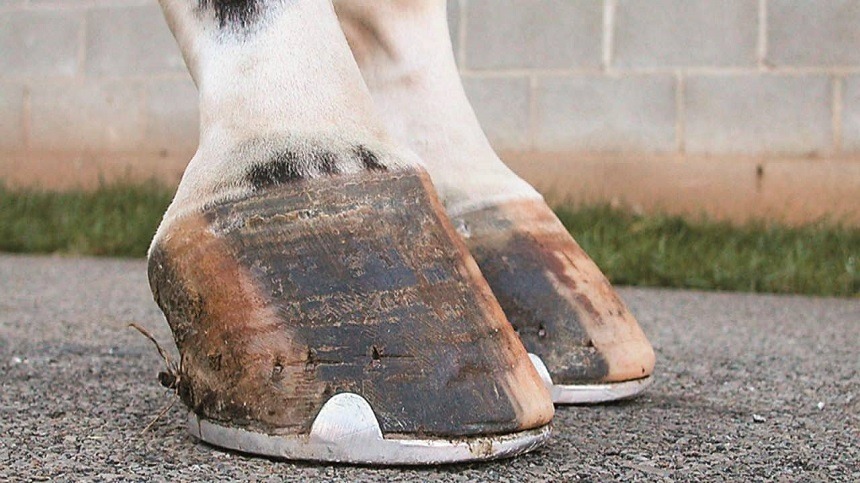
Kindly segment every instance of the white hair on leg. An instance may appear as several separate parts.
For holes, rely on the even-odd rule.
[[[393,137],[415,151],[421,158],[444,202],[448,213],[452,217],[508,201],[522,199],[542,199],[536,190],[506,167],[494,152],[480,126],[466,95],[455,63],[448,29],[445,0],[396,0],[383,2],[372,0],[335,0],[335,7],[343,29],[380,113]]]

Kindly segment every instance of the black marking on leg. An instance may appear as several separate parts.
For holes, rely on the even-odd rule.
[[[312,151],[308,153],[300,153],[284,150],[270,156],[268,160],[253,165],[247,172],[245,176],[247,182],[255,189],[264,189],[319,176],[334,176],[343,173],[340,162],[343,158],[335,152],[323,150]],[[363,145],[354,148],[353,153],[366,171],[387,171],[387,167],[380,162],[378,156]]]
[[[384,171],[388,168],[382,164],[381,164],[376,154],[369,150],[364,145],[360,145],[355,148],[355,153],[366,170],[373,171]]]
[[[332,152],[323,152],[316,155],[314,162],[320,172],[325,174],[332,175],[340,173],[340,169],[337,165],[337,157]]]
[[[255,165],[246,173],[246,180],[256,189],[263,189],[301,180],[307,177],[313,177],[314,170],[321,175],[336,175],[342,173],[338,163],[338,157],[335,153],[327,151],[312,153],[303,159],[296,153],[289,151],[283,151],[273,156],[267,161]]]
[[[300,180],[304,177],[298,168],[298,163],[296,155],[288,150],[277,154],[267,161],[263,163],[253,166],[246,174],[246,180],[256,189],[266,188]]]
[[[211,11],[214,15],[221,29],[232,28],[239,30],[246,30],[254,24],[259,18],[263,10],[263,1],[259,0],[198,0],[200,9],[206,11]]]

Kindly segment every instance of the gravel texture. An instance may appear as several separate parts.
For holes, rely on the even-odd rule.
[[[163,365],[150,342],[126,326],[134,322],[149,328],[160,341],[170,341],[169,331],[147,288],[144,261],[0,255],[0,469],[0,481],[403,481],[688,481],[699,480],[860,481],[860,300],[832,299],[637,289],[620,290],[656,346],[658,357],[656,382],[644,396],[629,402],[601,406],[558,408],[555,420],[555,436],[548,445],[526,456],[507,461],[446,467],[377,469],[332,465],[295,464],[221,451],[194,440],[184,429],[184,409],[177,403],[145,433],[140,432],[173,399],[155,380]]]

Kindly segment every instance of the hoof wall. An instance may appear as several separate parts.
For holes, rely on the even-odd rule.
[[[496,459],[515,456],[530,451],[546,442],[551,433],[550,425],[510,434],[459,438],[414,438],[409,435],[384,436],[372,408],[363,397],[352,393],[341,393],[328,400],[315,419],[308,435],[286,435],[268,434],[230,427],[200,418],[193,413],[189,414],[189,430],[193,436],[213,445],[246,453],[292,460],[378,465],[424,465]]]
[[[653,383],[653,376],[621,382],[571,385],[555,385],[544,363],[537,355],[529,353],[529,357],[550,392],[554,404],[564,405],[597,404],[632,398],[637,396]]]

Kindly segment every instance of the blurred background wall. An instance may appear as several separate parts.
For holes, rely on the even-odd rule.
[[[470,99],[491,141],[506,161],[555,200],[615,203],[641,210],[660,210],[741,220],[765,217],[797,223],[825,217],[860,223],[860,0],[449,0],[449,19],[455,51]],[[102,179],[155,176],[175,184],[197,144],[196,92],[155,0],[0,0],[0,177],[7,185],[58,188],[92,185]]]

